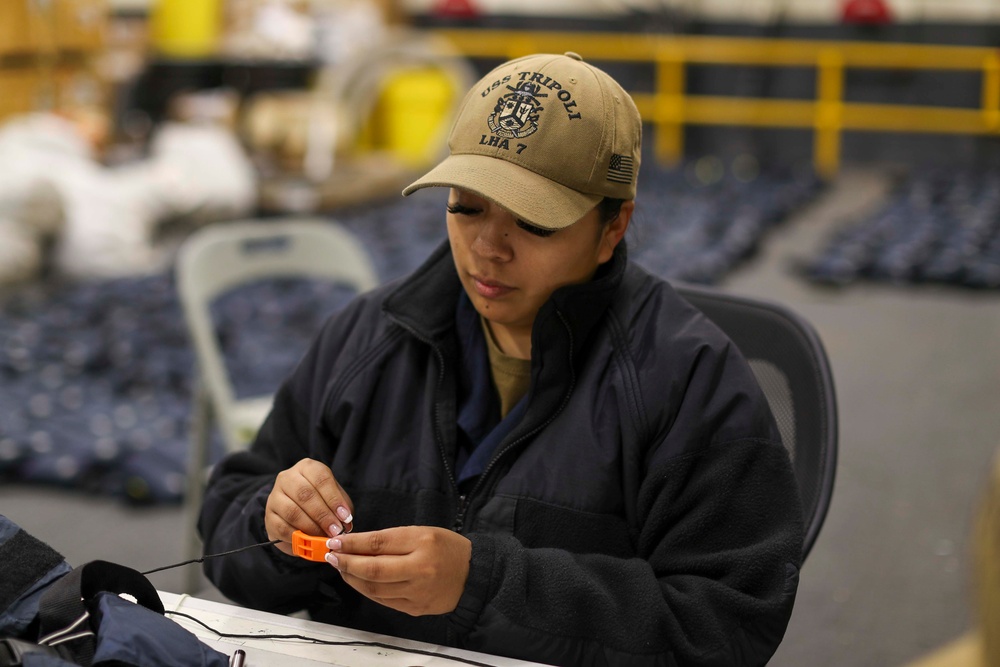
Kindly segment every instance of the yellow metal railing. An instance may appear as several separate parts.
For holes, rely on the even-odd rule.
[[[832,178],[839,169],[843,131],[923,132],[987,135],[1000,133],[1000,50],[982,47],[792,40],[616,33],[585,33],[459,29],[441,29],[434,32],[450,40],[459,51],[470,57],[513,58],[532,53],[574,51],[591,61],[650,62],[656,64],[655,89],[652,93],[630,91],[644,119],[656,126],[655,148],[658,159],[673,164],[683,157],[683,128],[687,124],[748,126],[810,129],[814,130],[814,164],[819,174]],[[844,99],[845,76],[848,69],[979,71],[983,76],[980,108],[850,102]],[[694,95],[686,94],[687,65],[798,67],[817,70],[815,98],[810,100]]]

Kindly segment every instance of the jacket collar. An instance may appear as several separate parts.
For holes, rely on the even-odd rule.
[[[384,312],[419,337],[431,342],[442,339],[454,325],[455,305],[462,286],[456,273],[449,242],[445,241],[437,247],[423,264],[408,276],[400,280],[397,287],[388,294],[382,306]]]
[[[582,351],[584,341],[612,303],[614,295],[620,284],[627,264],[627,244],[623,240],[617,247],[611,260],[599,268],[593,280],[586,283],[562,287],[555,291],[538,313],[532,332],[532,350],[546,351],[552,346],[553,340],[568,336],[574,357]],[[387,297],[382,308],[385,312],[419,337],[432,341],[441,340],[454,326],[455,304],[462,287],[455,270],[449,242],[445,240],[416,271],[402,281]]]
[[[613,303],[615,294],[621,284],[627,263],[627,247],[623,239],[616,248],[611,260],[599,267],[593,279],[586,283],[566,286],[556,290],[542,307],[536,317],[532,333],[532,350],[546,350],[551,344],[552,336],[567,332],[571,337],[572,352],[575,360],[584,348],[583,343]],[[549,341],[547,345],[541,341]]]

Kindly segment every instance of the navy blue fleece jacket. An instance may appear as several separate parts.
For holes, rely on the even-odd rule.
[[[803,523],[792,468],[763,394],[735,345],[666,283],[627,261],[624,243],[591,282],[558,289],[538,314],[533,329],[530,389],[521,421],[506,435],[471,489],[455,481],[459,359],[455,317],[461,287],[446,243],[415,274],[362,296],[329,320],[298,367],[277,393],[273,409],[249,451],[228,456],[214,471],[199,524],[209,553],[266,540],[262,512],[275,475],[306,456],[327,463],[354,502],[356,532],[410,524],[444,526],[463,532],[473,544],[469,576],[456,611],[440,616],[412,617],[381,606],[348,588],[334,569],[265,549],[207,562],[206,573],[227,596],[246,605],[279,612],[307,609],[316,619],[372,631],[559,665],[765,665],[785,632],[797,588]]]

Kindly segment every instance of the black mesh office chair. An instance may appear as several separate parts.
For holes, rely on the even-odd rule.
[[[748,360],[768,400],[785,444],[791,456],[802,499],[806,531],[803,547],[803,561],[809,553],[823,524],[830,503],[834,482],[838,442],[836,401],[832,375],[822,342],[813,327],[799,315],[778,304],[699,286],[675,284],[677,291],[708,317],[730,337]]]

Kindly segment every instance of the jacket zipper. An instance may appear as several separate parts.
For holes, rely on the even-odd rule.
[[[453,531],[461,534],[464,527],[465,510],[466,511],[468,504],[468,495],[463,494],[458,497],[459,502],[457,508],[456,517],[452,527]]]
[[[575,386],[575,375],[572,364],[574,344],[573,332],[561,311],[556,311],[570,339],[568,354],[569,359],[570,379],[568,389],[564,394],[562,402],[546,421],[508,445],[494,456],[482,473],[471,491],[467,494],[459,494],[455,518],[452,528],[453,532],[462,533],[465,527],[466,516],[471,504],[471,500],[483,486],[491,471],[496,468],[498,461],[520,444],[548,426],[564,409]],[[458,493],[458,486],[454,471],[445,451],[438,402],[435,396],[434,421],[435,434],[440,454],[453,490]],[[444,355],[436,344],[419,333],[411,326],[393,318],[398,324],[416,338],[429,346],[434,352],[439,364],[438,387],[444,384],[445,364]]]
[[[570,341],[569,348],[569,358],[570,380],[568,388],[559,407],[552,413],[548,419],[537,427],[506,446],[493,457],[469,493],[460,497],[459,511],[455,519],[456,532],[461,532],[465,522],[465,515],[469,508],[471,499],[483,486],[490,473],[497,465],[500,459],[513,449],[545,428],[563,411],[575,386],[575,375],[572,364],[574,342],[572,330],[562,313],[557,310],[558,315],[568,333]]]

